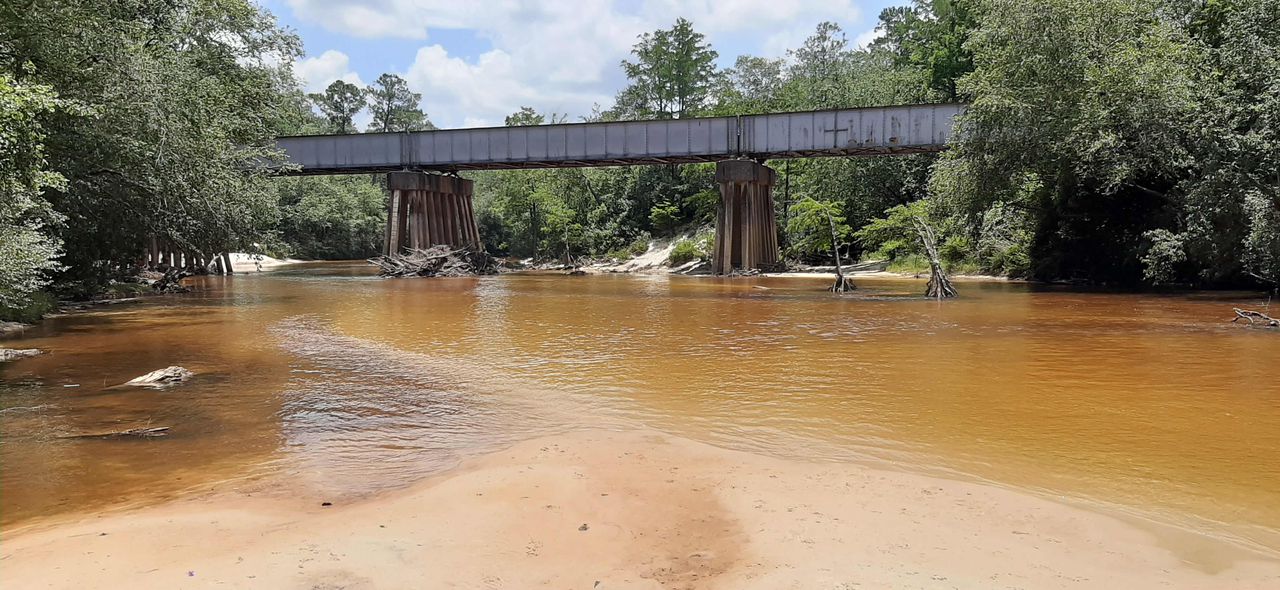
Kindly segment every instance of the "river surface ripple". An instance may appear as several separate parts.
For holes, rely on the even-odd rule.
[[[990,481],[1121,510],[1280,552],[1280,334],[1230,324],[1231,307],[1263,304],[1251,293],[1119,294],[996,282],[962,282],[962,299],[940,303],[919,298],[922,280],[859,279],[860,291],[844,297],[826,293],[823,279],[516,274],[472,279],[380,280],[358,264],[316,264],[255,275],[197,278],[197,292],[51,319],[6,346],[43,348],[51,353],[0,366],[0,523],[6,530],[62,515],[157,501],[231,480],[289,482],[290,493],[346,498],[402,486],[518,440],[576,428],[645,425],[729,447],[806,460],[865,461],[896,468]],[[184,365],[199,374],[191,383],[163,391],[113,387],[137,375],[170,365]],[[67,439],[64,435],[149,424],[172,426],[172,436],[160,439]]]

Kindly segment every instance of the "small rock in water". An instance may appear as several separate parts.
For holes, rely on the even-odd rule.
[[[9,361],[29,357],[36,356],[44,353],[44,351],[37,349],[6,349],[0,348],[0,361]]]
[[[164,369],[155,371],[128,381],[125,385],[131,385],[161,388],[180,383],[189,379],[194,375],[194,373],[180,366],[171,366]]]
[[[324,507],[332,506],[332,503],[326,501],[321,503],[321,506]]]
[[[589,528],[588,524],[584,523],[577,529],[580,531],[585,531],[589,530]]]

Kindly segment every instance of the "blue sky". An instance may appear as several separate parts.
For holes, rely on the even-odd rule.
[[[500,125],[504,116],[524,106],[568,114],[571,120],[589,112],[594,103],[607,108],[625,79],[619,66],[640,33],[670,26],[678,16],[690,19],[720,54],[720,65],[727,68],[739,54],[784,57],[786,49],[798,46],[822,20],[838,22],[854,45],[870,40],[880,9],[894,3],[887,0],[576,0],[258,0],[304,41],[306,55],[294,69],[309,91],[315,91],[340,78],[363,86],[387,71],[405,77],[414,91],[423,94],[423,108],[437,125],[445,128]]]

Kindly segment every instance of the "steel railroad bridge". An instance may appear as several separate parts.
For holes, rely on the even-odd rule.
[[[958,104],[930,104],[718,117],[443,130],[411,132],[279,137],[276,142],[287,158],[281,174],[308,175],[387,173],[391,194],[385,251],[436,244],[480,244],[472,206],[472,181],[455,176],[458,171],[674,164],[714,162],[722,199],[718,209],[713,271],[724,274],[734,269],[768,268],[778,263],[777,231],[771,193],[776,174],[762,162],[772,159],[827,157],[860,157],[935,152],[945,149],[953,134],[955,120],[965,108]]]

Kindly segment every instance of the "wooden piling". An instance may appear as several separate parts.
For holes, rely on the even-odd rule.
[[[473,182],[462,178],[416,172],[396,172],[388,174],[388,185],[392,192],[388,215],[388,250],[397,251],[405,247],[423,248],[439,244],[455,246],[479,246],[479,235],[472,204]],[[406,208],[412,209],[407,215]]]
[[[721,201],[717,210],[716,231],[712,268],[716,274],[727,274],[736,269],[751,269],[772,268],[779,260],[776,222],[771,190],[776,176],[773,170],[752,161],[726,161],[717,164],[716,177],[720,189]]]

